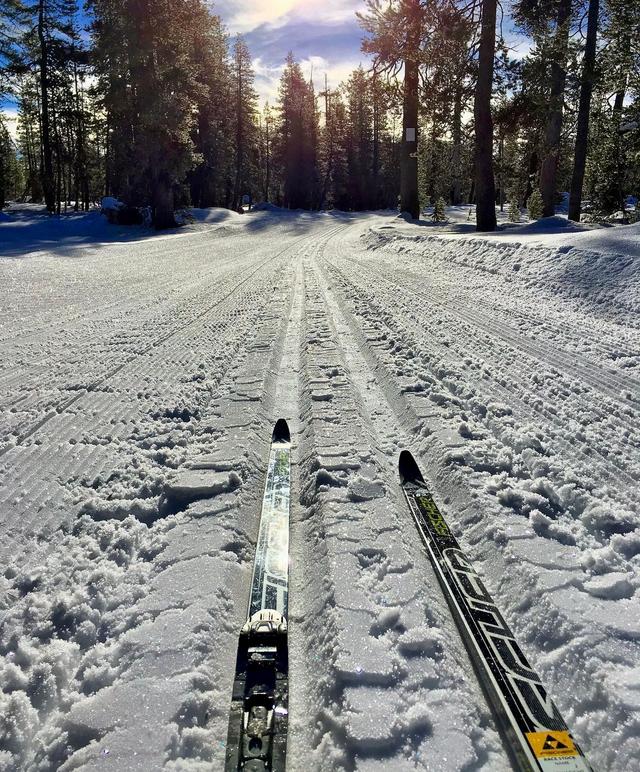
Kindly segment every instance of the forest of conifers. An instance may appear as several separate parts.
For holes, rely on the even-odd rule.
[[[241,37],[230,39],[223,22],[204,0],[91,0],[80,10],[77,0],[0,0],[0,104],[18,105],[18,134],[11,134],[0,110],[0,209],[8,199],[43,201],[52,214],[72,208],[87,209],[107,194],[135,207],[150,206],[156,227],[174,224],[174,210],[184,206],[237,208],[248,198],[292,208],[358,210],[399,207],[415,218],[423,206],[441,199],[452,204],[475,203],[479,230],[495,228],[495,206],[506,202],[524,206],[533,194],[541,199],[541,214],[551,215],[562,191],[570,192],[569,215],[572,219],[628,216],[628,196],[640,194],[640,0],[519,0],[502,9],[495,0],[367,0],[359,14],[366,63],[335,89],[314,80],[289,53],[274,104],[258,104],[250,51]],[[524,58],[514,56],[501,33],[507,27],[529,37],[530,49]]]

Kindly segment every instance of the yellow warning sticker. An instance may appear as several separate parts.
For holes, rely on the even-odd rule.
[[[536,757],[540,759],[565,758],[580,755],[568,731],[560,731],[550,730],[541,732],[530,732],[526,734],[529,743]]]

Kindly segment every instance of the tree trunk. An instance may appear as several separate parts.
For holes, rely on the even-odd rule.
[[[500,135],[499,142],[499,164],[498,183],[499,199],[500,213],[504,212],[505,193],[504,192],[504,137]]]
[[[613,109],[613,126],[616,133],[616,149],[617,161],[615,170],[618,201],[621,210],[623,214],[623,220],[627,221],[626,218],[624,188],[624,179],[626,166],[623,140],[620,131],[620,127],[628,77],[625,73],[624,84],[616,93]]]
[[[595,69],[597,34],[599,9],[599,0],[590,0],[589,5],[587,33],[584,56],[575,145],[573,174],[571,184],[569,206],[569,219],[578,222],[580,221],[582,193],[586,162],[588,145],[589,122],[591,101],[595,77]]]
[[[270,186],[271,182],[270,178],[271,154],[270,143],[269,120],[267,117],[265,120],[265,132],[266,152],[265,167],[266,165],[265,174],[265,202],[270,202]]]
[[[404,64],[403,134],[401,149],[401,185],[400,206],[401,212],[408,214],[412,219],[419,219],[418,166],[417,154],[418,142],[418,96],[419,74],[419,58],[421,11],[419,0],[406,0],[408,30]]]
[[[6,176],[4,158],[4,154],[0,147],[0,211],[4,208],[6,201]]]
[[[372,163],[373,195],[373,208],[377,210],[381,206],[380,183],[379,179],[380,171],[380,153],[379,149],[380,143],[380,98],[377,80],[377,74],[374,68],[372,79],[373,129]]]
[[[462,89],[460,85],[455,88],[454,99],[452,131],[452,154],[451,158],[452,174],[451,202],[454,206],[462,203],[461,188],[461,159],[462,129],[461,124],[462,102]]]
[[[236,169],[233,200],[233,209],[238,211],[242,203],[243,190],[241,190],[243,183],[244,148],[243,105],[243,74],[241,70],[241,63],[237,64],[237,77],[236,130]]]
[[[495,207],[495,185],[493,169],[493,123],[491,111],[491,101],[495,47],[496,17],[496,0],[482,0],[482,19],[478,70],[474,106],[475,132],[475,185],[476,207],[476,231],[494,231],[497,226]]]
[[[540,177],[540,189],[543,201],[543,216],[547,217],[555,215],[555,204],[557,177],[563,116],[563,107],[566,78],[566,65],[571,9],[571,0],[560,0],[557,15],[557,20],[554,44],[555,52],[551,65],[551,86],[549,100],[549,107],[545,135],[545,155],[542,162]]]
[[[38,23],[37,27],[40,50],[39,68],[40,72],[41,112],[42,138],[41,136],[43,159],[42,182],[46,208],[51,213],[55,212],[56,194],[54,177],[50,131],[49,104],[48,61],[48,49],[45,32],[45,0],[39,0],[38,11]]]
[[[627,31],[623,38],[620,46],[621,54],[621,79],[615,96],[613,108],[613,131],[615,131],[615,142],[616,162],[615,171],[618,202],[623,214],[623,220],[626,220],[624,188],[624,180],[626,164],[624,144],[620,129],[624,104],[631,66],[629,59],[631,50],[631,38]]]
[[[156,230],[175,227],[176,223],[174,215],[174,199],[172,186],[167,174],[163,172],[156,176],[153,182],[153,189],[152,194],[153,204],[152,208],[153,212],[153,224]]]

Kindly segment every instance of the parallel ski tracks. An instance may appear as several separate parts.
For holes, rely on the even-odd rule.
[[[117,404],[110,392],[108,383],[130,365],[135,366],[135,379],[143,385],[148,375],[154,375],[156,357],[143,356],[159,350],[162,345],[171,342],[174,348],[179,337],[184,337],[184,349],[187,353],[191,348],[190,341],[196,333],[195,326],[209,319],[213,312],[231,298],[236,298],[233,305],[225,315],[227,319],[221,330],[209,329],[205,338],[219,343],[223,331],[245,307],[255,310],[263,306],[266,299],[264,293],[256,295],[252,288],[247,297],[238,299],[236,292],[267,265],[282,257],[283,261],[278,270],[281,274],[287,268],[286,255],[292,252],[296,253],[311,237],[307,234],[290,241],[285,247],[248,270],[234,287],[191,319],[152,342],[139,356],[130,358],[115,367],[95,384],[92,390],[84,390],[58,406],[58,410],[28,428],[22,435],[22,451],[11,464],[24,470],[20,477],[20,493],[16,496],[13,486],[6,486],[3,497],[6,511],[2,552],[15,560],[23,551],[21,544],[26,537],[40,540],[40,546],[30,540],[25,547],[25,560],[51,548],[41,537],[57,527],[56,510],[61,507],[74,509],[69,498],[73,480],[81,476],[90,479],[98,473],[106,478],[109,472],[105,464],[105,448],[99,443],[70,458],[60,454],[54,446],[49,453],[46,443],[25,442],[52,420],[62,421],[67,414],[68,429],[79,441],[82,424],[76,417],[78,403],[83,397],[90,400],[81,412],[96,416],[99,423],[126,427],[135,417],[136,404],[130,400]],[[277,285],[278,279],[265,277],[266,284]],[[277,361],[271,361],[270,370],[278,370]],[[331,228],[321,235],[328,235],[341,228]],[[111,453],[117,466],[118,454]],[[21,446],[6,448],[5,453]],[[47,469],[47,476],[43,478],[42,469]],[[42,512],[44,506],[52,512]],[[165,378],[175,377],[166,372]],[[224,371],[217,376],[224,379]],[[9,480],[8,467],[5,480]]]
[[[415,432],[421,422],[414,408],[416,401],[401,393],[388,367],[381,359],[369,340],[361,321],[351,309],[349,301],[345,297],[345,290],[352,282],[345,279],[332,261],[325,255],[318,264],[319,276],[324,276],[321,285],[342,346],[350,350],[349,361],[352,374],[359,372],[356,379],[365,404],[378,405],[377,410],[370,412],[369,420],[378,428],[378,437],[384,436],[386,427],[391,424],[398,441],[402,442],[402,433],[411,438],[405,446],[415,444]],[[451,467],[443,468],[444,448],[437,435],[431,435],[423,453],[424,465],[431,470],[430,479],[436,486],[445,485],[450,508],[466,515],[479,507],[472,490],[459,472]],[[510,576],[508,586],[525,586],[532,581],[527,567],[502,556],[502,551],[496,550],[495,559],[497,576],[501,576],[501,571]],[[565,677],[548,683],[564,711],[571,714],[572,662],[566,662]],[[538,650],[537,659],[540,667],[546,672],[549,665],[545,658],[545,653]],[[606,640],[606,631],[593,629],[594,638]],[[512,595],[512,603],[504,603],[513,620],[514,604]],[[549,670],[558,676],[559,663],[555,661]],[[363,358],[367,368],[358,367],[358,358]],[[597,738],[592,738],[589,747],[597,747]],[[362,282],[366,284],[367,274],[361,274]],[[478,534],[474,533],[472,543],[478,542]],[[349,343],[349,336],[354,341],[355,349]],[[524,620],[524,630],[531,622]],[[368,401],[366,395],[367,389],[371,391]],[[469,666],[469,677],[473,677]]]
[[[568,352],[556,346],[545,343],[539,339],[526,337],[516,331],[507,323],[498,323],[475,308],[473,314],[456,304],[439,299],[436,293],[428,295],[418,289],[423,280],[421,276],[394,266],[393,279],[382,273],[376,273],[376,280],[381,279],[388,285],[404,290],[412,296],[430,304],[435,304],[451,315],[456,316],[464,322],[506,342],[514,348],[520,350],[545,365],[558,368],[567,374],[571,374],[579,380],[590,385],[594,389],[627,407],[629,403],[623,392],[629,392],[640,402],[640,383],[635,378],[612,372],[607,372],[576,352]],[[353,257],[350,261],[371,272],[371,264]],[[404,277],[405,281],[400,281],[398,277]]]
[[[19,331],[11,330],[9,334],[0,338],[0,350],[8,344],[12,348],[42,334],[45,330],[48,337],[64,332],[68,334],[72,331],[78,339],[86,333],[84,327],[78,329],[78,324],[84,325],[103,324],[105,320],[113,321],[127,315],[143,304],[153,309],[154,303],[149,301],[149,287],[144,282],[132,291],[127,285],[128,295],[112,302],[102,303],[95,307],[84,306],[81,310],[66,316],[64,324],[57,324],[58,313],[47,310],[50,316],[38,326],[27,329],[22,325]],[[216,259],[206,277],[198,275],[197,279],[186,282],[182,280],[179,285],[179,296],[184,298],[206,279],[215,277],[228,266],[236,264],[241,260],[255,255],[255,246],[229,256]],[[176,281],[174,276],[168,273],[165,278],[156,278],[153,288],[154,300],[163,300],[163,293],[173,294],[170,292],[176,289]],[[202,250],[202,245],[194,245],[185,251],[181,249],[181,259],[190,252]],[[0,386],[11,379],[8,374],[0,374]],[[16,374],[15,379],[20,381],[20,376]],[[120,283],[125,286],[125,278]],[[214,248],[216,242],[211,242]]]
[[[345,751],[340,761],[345,769],[354,770],[371,754],[358,724],[344,736],[340,730],[334,733],[334,716],[356,716],[369,709],[360,701],[375,698],[377,706],[368,731],[386,738],[389,766],[406,758],[410,748],[429,754],[429,739],[423,747],[419,729],[408,738],[390,728],[398,721],[402,727],[403,714],[425,688],[435,695],[445,688],[455,689],[460,698],[452,716],[463,725],[483,725],[468,741],[470,747],[482,737],[476,760],[490,748],[495,769],[507,769],[499,745],[491,744],[492,728],[486,726],[485,703],[473,680],[461,677],[460,664],[468,665],[455,629],[438,597],[428,600],[427,625],[443,626],[451,637],[438,664],[438,675],[432,679],[428,655],[405,659],[396,647],[398,635],[391,629],[385,640],[395,641],[375,666],[371,677],[359,663],[360,656],[370,663],[372,654],[360,654],[354,647],[349,616],[356,614],[358,629],[364,617],[373,620],[384,606],[399,604],[410,619],[424,616],[426,592],[414,542],[410,537],[411,521],[405,520],[395,472],[396,453],[405,440],[403,430],[373,383],[374,376],[353,342],[351,327],[345,324],[319,267],[323,248],[305,262],[305,343],[302,354],[305,384],[302,398],[305,452],[299,463],[308,480],[301,484],[306,520],[298,526],[311,563],[323,563],[307,573],[299,590],[308,598],[298,602],[306,609],[305,641],[291,640],[302,661],[312,660],[314,672],[305,695],[291,706],[307,703],[306,715],[314,718],[313,726],[305,728],[307,742],[318,753],[325,733]],[[375,495],[359,507],[357,497],[350,500],[343,487],[358,480],[376,480],[374,487],[384,481],[385,496]],[[316,493],[313,474],[321,458],[336,466],[337,481],[324,486],[328,491]],[[371,575],[365,570],[355,586],[347,586],[351,562],[368,561],[371,554],[382,562],[372,564]],[[397,709],[383,696],[389,687],[402,707]],[[399,671],[394,676],[385,672],[392,661]]]
[[[530,404],[524,401],[517,392],[499,383],[494,378],[491,382],[483,381],[483,390],[494,395],[496,399],[501,400],[515,408],[514,412],[522,417],[535,418],[536,414],[541,414],[559,430],[554,442],[555,446],[562,447],[569,457],[579,454],[583,459],[586,468],[593,468],[596,454],[601,460],[596,462],[603,478],[613,484],[621,483],[625,486],[634,486],[637,482],[636,476],[632,474],[614,458],[600,451],[598,446],[591,448],[591,452],[587,454],[576,446],[562,439],[562,433],[567,429],[559,417],[543,407]],[[403,323],[413,334],[416,340],[424,334],[424,329],[415,322],[413,309],[408,308],[403,315]],[[415,285],[411,288],[406,288],[411,297],[419,297],[443,308],[447,312],[457,316],[459,312],[452,312],[432,297],[428,297],[416,291]],[[333,263],[327,259],[328,264],[346,285],[358,286],[356,281]],[[450,348],[438,343],[433,337],[429,344],[436,346],[446,358],[451,356]],[[397,289],[394,281],[376,273],[376,281]],[[352,260],[363,268],[370,270],[370,267],[360,261]],[[392,290],[396,305],[399,305],[397,290]],[[494,368],[499,368],[499,363],[493,360]],[[436,379],[440,380],[438,373],[432,373]],[[376,292],[380,292],[380,283],[376,287]],[[632,419],[629,422],[632,427],[635,423]],[[362,285],[357,291],[362,292]],[[491,361],[486,355],[485,360]]]
[[[255,268],[252,264],[246,269],[244,277],[239,281],[221,297],[201,310],[188,320],[176,326],[168,332],[158,337],[146,346],[130,355],[124,360],[110,368],[98,378],[92,381],[84,388],[67,398],[63,398],[50,405],[46,414],[41,418],[21,430],[17,435],[15,441],[0,449],[0,458],[14,447],[22,444],[56,416],[67,411],[73,405],[88,394],[103,389],[114,376],[121,372],[124,368],[150,353],[200,322],[234,296],[244,286],[264,267],[287,253],[309,237],[304,235],[261,262]]]

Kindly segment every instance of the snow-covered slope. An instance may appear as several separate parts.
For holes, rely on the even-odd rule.
[[[0,280],[0,503],[3,600],[0,615],[0,770],[206,770],[222,768],[237,634],[245,615],[269,439],[275,418],[287,417],[293,437],[289,766],[291,770],[507,770],[510,763],[397,485],[399,449],[410,447],[421,463],[434,495],[589,757],[598,769],[619,770],[640,766],[640,513],[637,499],[639,410],[638,257],[629,245],[598,244],[596,231],[563,235],[558,245],[517,233],[481,238],[407,226],[390,217],[263,212],[241,216],[198,211],[196,226],[158,237],[142,229],[120,233],[84,216],[97,232],[47,223],[27,212],[1,223]],[[171,492],[196,483],[206,497],[189,504]]]

